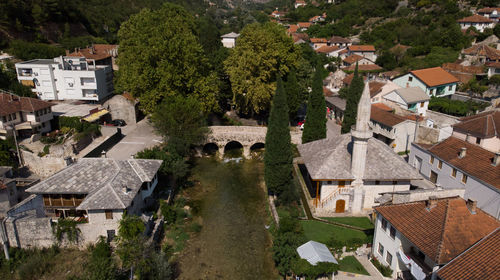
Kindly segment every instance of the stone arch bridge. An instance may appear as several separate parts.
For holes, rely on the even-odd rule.
[[[199,148],[204,150],[210,146],[218,148],[219,155],[221,158],[229,145],[241,146],[243,149],[243,153],[244,157],[248,158],[252,150],[258,148],[264,148],[267,127],[249,126],[211,126],[209,132],[205,141]],[[301,144],[302,131],[292,127],[291,136],[292,143],[297,144]]]

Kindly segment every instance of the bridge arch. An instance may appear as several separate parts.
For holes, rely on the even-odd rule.
[[[202,154],[207,155],[215,155],[219,150],[219,145],[218,147],[217,143],[211,142],[203,145],[202,150]]]
[[[236,156],[243,153],[244,147],[244,145],[240,142],[236,140],[234,140],[227,142],[224,146],[224,154],[229,153]]]

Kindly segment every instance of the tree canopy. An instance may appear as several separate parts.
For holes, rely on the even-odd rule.
[[[276,93],[274,97],[269,119],[269,123],[266,138],[266,147],[264,156],[265,170],[264,178],[269,192],[280,195],[282,194],[289,195],[292,183],[292,163],[293,157],[291,147],[291,139],[289,127],[288,108],[282,81],[278,76]]]
[[[322,71],[322,65],[318,64],[314,76],[313,81],[312,90],[309,95],[307,106],[307,110],[306,117],[304,125],[304,130],[302,136],[302,143],[306,143],[326,138],[326,105],[324,96],[323,92]]]
[[[242,30],[240,36],[238,37],[236,46],[224,63],[226,71],[229,75],[234,96],[233,101],[239,110],[244,113],[258,113],[269,110],[269,106],[276,89],[276,78],[278,74],[284,76],[289,72],[292,67],[296,67],[299,53],[292,40],[285,32],[284,28],[275,23],[268,22],[263,24],[256,23],[248,25]]]
[[[350,132],[352,126],[356,123],[357,111],[357,107],[363,91],[364,87],[363,77],[359,75],[358,70],[358,66],[356,63],[355,73],[354,71],[354,76],[348,89],[346,93],[346,107],[342,124],[341,133],[346,133]]]
[[[208,62],[204,55],[203,50],[195,35],[196,29],[193,18],[182,6],[166,3],[160,9],[156,10],[145,9],[133,16],[127,21],[123,23],[118,33],[120,44],[120,56],[117,61],[120,67],[117,89],[129,92],[140,99],[141,109],[147,113],[152,113],[161,101],[176,96],[191,96],[197,99],[202,105],[202,110],[208,112],[216,109],[216,101],[217,83],[215,74],[209,71]]]

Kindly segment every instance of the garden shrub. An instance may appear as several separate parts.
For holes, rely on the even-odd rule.
[[[393,270],[388,266],[386,266],[380,263],[376,258],[372,258],[371,261],[376,268],[381,272],[383,276],[387,277],[391,277],[393,272]]]
[[[79,238],[80,233],[80,229],[77,226],[78,222],[77,221],[61,218],[59,218],[57,223],[53,225],[53,233],[59,243],[65,237],[67,238],[70,243],[77,243]]]

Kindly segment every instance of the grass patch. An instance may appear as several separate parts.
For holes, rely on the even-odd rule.
[[[349,272],[366,275],[370,275],[358,260],[353,256],[347,256],[340,260],[339,261],[339,269],[340,271]]]
[[[334,239],[341,242],[345,242],[351,239],[358,238],[356,239],[368,240],[369,236],[363,232],[349,229],[317,221],[305,220],[300,221],[303,228],[305,236],[308,240],[312,240],[323,243],[327,243]]]
[[[183,227],[176,227],[169,230],[166,235],[167,238],[173,241],[172,247],[174,252],[179,252],[183,250],[185,246],[185,242],[189,239],[189,235],[185,230]]]
[[[353,226],[359,227],[366,230],[369,229],[374,229],[374,226],[372,222],[366,217],[324,217],[325,220]]]

